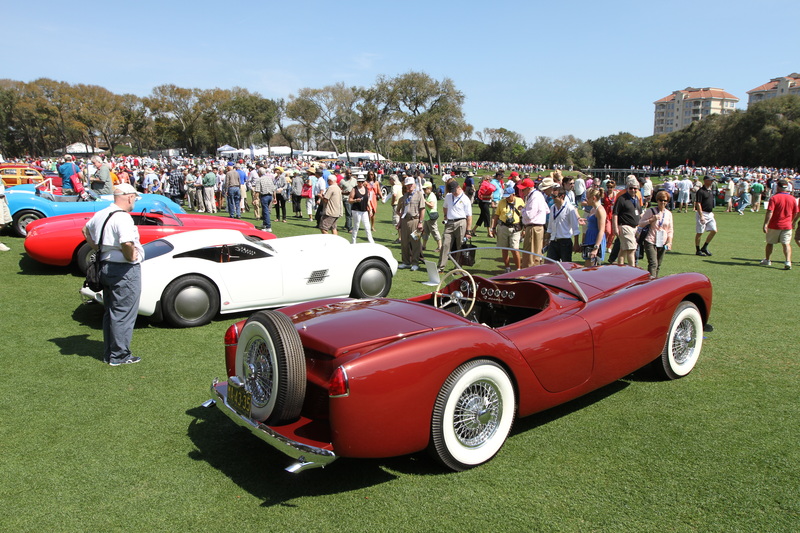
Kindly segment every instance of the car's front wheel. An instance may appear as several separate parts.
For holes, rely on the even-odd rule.
[[[299,417],[305,396],[306,384],[306,368],[303,347],[299,335],[290,319],[279,311],[265,310],[256,313],[250,317],[242,329],[237,347],[235,365],[237,376],[245,385],[246,390],[252,395],[251,415],[254,419],[273,425],[292,422]]]
[[[206,278],[196,275],[186,275],[171,282],[164,291],[161,302],[163,316],[169,324],[179,327],[191,327],[203,325],[211,321],[219,310],[220,304],[219,293],[216,286]]]
[[[432,420],[430,450],[436,459],[451,470],[460,471],[485,463],[497,453],[504,443],[511,429],[516,409],[514,388],[506,371],[497,364],[488,360],[480,359],[467,362],[457,368],[445,381],[435,403]]]
[[[26,229],[29,223],[44,218],[43,214],[34,210],[20,210],[13,215],[12,220],[12,227],[17,236],[24,237],[28,234]]]
[[[390,269],[386,263],[378,259],[372,258],[366,260],[359,264],[354,273],[351,290],[351,297],[356,298],[377,298],[387,296],[391,288],[392,282],[392,274]]]
[[[696,364],[702,347],[703,339],[703,326],[702,317],[698,309],[693,303],[685,301],[679,305],[674,313],[669,329],[667,339],[661,355],[654,362],[655,368],[663,378],[673,380],[684,376],[690,373]]]

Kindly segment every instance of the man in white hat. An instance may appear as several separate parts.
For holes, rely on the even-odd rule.
[[[421,251],[421,244],[420,240],[423,230],[423,216],[425,209],[425,202],[422,192],[416,189],[416,183],[413,177],[406,177],[404,181],[405,193],[398,204],[397,209],[400,219],[397,227],[400,233],[401,257],[401,263],[397,268],[410,268],[413,272],[419,269],[418,265]]]
[[[129,184],[125,183],[114,186],[114,203],[98,212],[87,222],[83,229],[83,234],[90,246],[97,252],[99,244],[102,248],[96,259],[101,262],[100,278],[103,286],[104,310],[103,325],[104,349],[103,360],[112,366],[137,363],[141,358],[132,356],[130,346],[141,294],[141,278],[140,263],[145,258],[138,231],[130,214],[139,193]]]

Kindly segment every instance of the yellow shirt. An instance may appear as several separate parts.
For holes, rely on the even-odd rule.
[[[507,224],[516,224],[521,223],[521,210],[524,208],[525,204],[524,200],[515,196],[513,204],[508,204],[508,198],[502,199],[498,204],[494,214],[499,217],[497,222]],[[517,209],[513,209],[514,206]]]

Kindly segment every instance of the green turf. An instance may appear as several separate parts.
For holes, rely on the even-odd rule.
[[[82,280],[65,269],[39,265],[25,256],[21,238],[2,236],[13,251],[0,253],[2,329],[0,369],[7,385],[0,417],[0,528],[4,531],[614,531],[797,531],[800,526],[800,472],[797,344],[792,312],[800,271],[782,272],[779,251],[771,269],[757,266],[763,254],[762,215],[716,213],[721,231],[711,247],[713,258],[694,256],[693,214],[676,214],[675,248],[664,260],[663,274],[685,271],[705,272],[714,282],[713,333],[708,334],[698,366],[689,377],[668,384],[635,375],[562,407],[518,421],[502,451],[487,465],[462,473],[447,473],[424,454],[381,460],[338,460],[327,468],[294,475],[282,471],[291,461],[239,428],[214,409],[202,409],[212,378],[224,376],[222,336],[235,317],[217,318],[211,325],[192,329],[171,329],[139,321],[132,348],[144,360],[138,365],[114,368],[101,364],[101,307],[80,305],[77,292]],[[423,272],[399,271],[390,296],[405,297],[425,292]],[[398,253],[386,206],[381,204],[376,238]],[[272,223],[279,237],[312,232],[308,222]],[[475,243],[491,244],[482,229]]]

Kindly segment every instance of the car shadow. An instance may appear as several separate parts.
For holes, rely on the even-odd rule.
[[[75,355],[83,357],[92,357],[99,361],[103,360],[104,343],[100,341],[89,339],[89,334],[82,334],[59,338],[52,338],[48,340],[59,348],[59,353],[63,355]]]
[[[524,432],[540,427],[594,404],[624,389],[629,386],[627,377],[622,380],[618,380],[608,385],[583,396],[568,402],[551,408],[540,413],[516,420],[509,437]]]
[[[34,260],[25,253],[20,253],[19,270],[16,275],[29,276],[53,276],[58,275],[60,276],[72,272],[72,268],[62,266],[48,265]]]
[[[102,323],[104,312],[104,305],[93,301],[80,303],[72,313],[73,320],[84,326],[96,329],[102,329]],[[149,327],[149,322],[146,317],[138,316],[134,327],[136,329]]]
[[[199,406],[185,411],[192,419],[187,430],[187,435],[197,448],[187,454],[193,460],[204,461],[218,470],[247,492],[262,501],[262,507],[280,506],[295,507],[291,500],[311,496],[321,496],[347,492],[377,485],[394,480],[397,476],[383,469],[383,461],[339,459],[327,467],[308,470],[296,475],[282,470],[291,464],[292,460],[234,423],[216,408]]]

